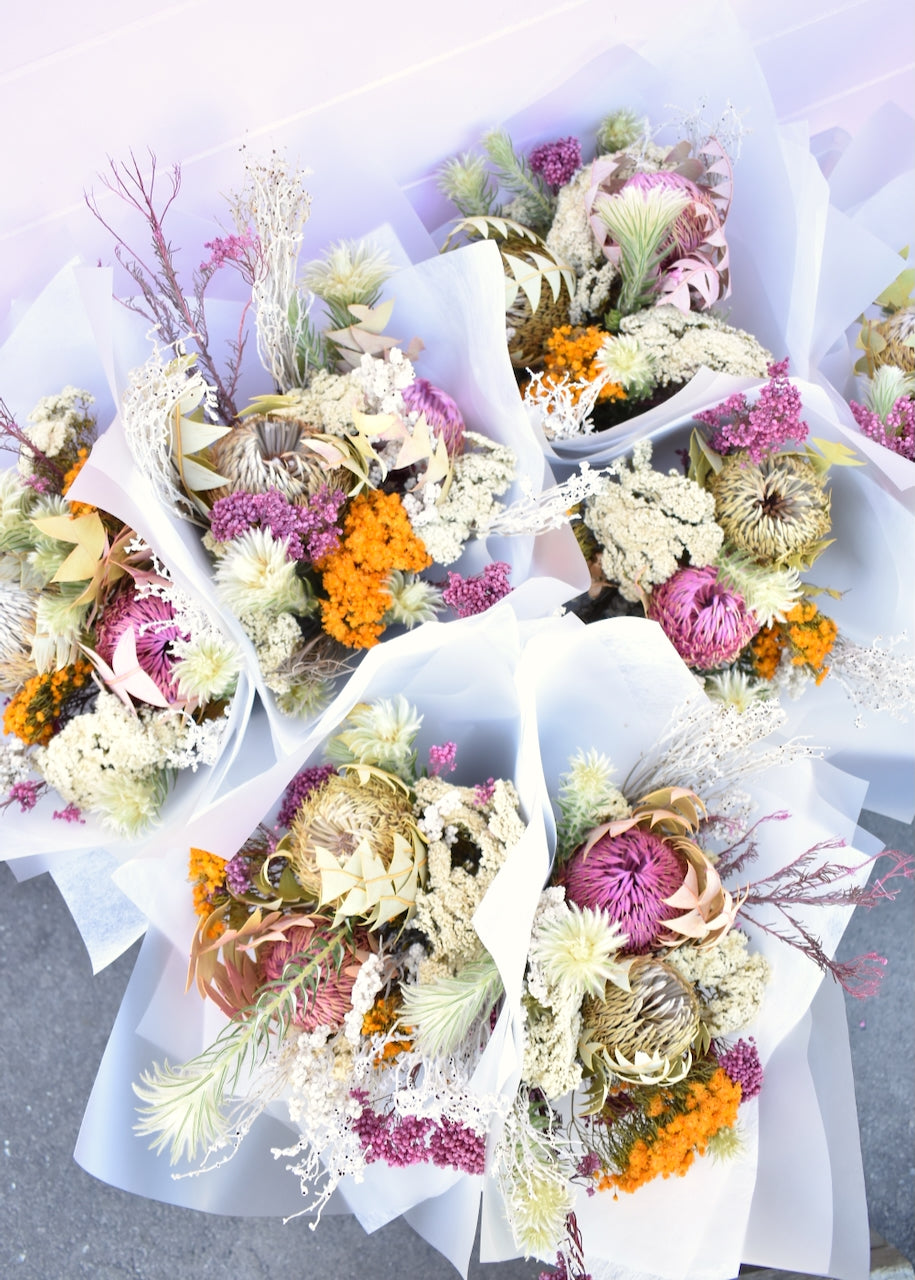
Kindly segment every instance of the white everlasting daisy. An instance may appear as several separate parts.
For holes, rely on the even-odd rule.
[[[221,599],[237,614],[265,611],[277,613],[290,612],[304,614],[310,610],[311,604],[305,586],[296,573],[296,562],[286,558],[286,541],[277,541],[267,529],[250,529],[235,539],[216,567],[216,584]]]
[[[608,981],[628,991],[629,987],[628,975],[629,961],[618,959],[616,954],[629,938],[604,912],[566,902],[564,913],[553,917],[536,930],[531,949],[531,959],[539,963],[550,981],[572,989],[581,994],[588,993],[602,998]]]

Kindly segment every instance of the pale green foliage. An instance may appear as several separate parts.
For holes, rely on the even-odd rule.
[[[401,1022],[412,1029],[414,1042],[421,1052],[442,1057],[454,1052],[469,1033],[475,1022],[487,1016],[504,989],[495,961],[485,950],[480,957],[462,967],[458,975],[403,988]]]
[[[446,162],[439,171],[437,185],[465,217],[487,215],[496,211],[495,191],[491,184],[485,161],[472,153],[467,153]]]
[[[337,734],[328,741],[324,750],[327,760],[339,766],[351,764],[377,767],[412,782],[415,771],[415,754],[413,744],[423,720],[412,704],[401,694],[391,699],[379,699],[372,703],[358,703],[349,714]]]
[[[620,250],[620,268],[622,284],[618,307],[623,316],[637,311],[650,303],[654,295],[659,265],[666,255],[669,230],[689,203],[687,196],[661,187],[655,187],[645,190],[635,187],[627,187],[614,196],[606,197],[596,203],[596,211]]]
[[[324,941],[308,957],[287,964],[280,981],[266,986],[243,1020],[231,1022],[208,1048],[189,1062],[175,1069],[166,1061],[143,1073],[133,1089],[144,1105],[137,1110],[142,1118],[134,1128],[139,1135],[154,1138],[149,1147],[159,1153],[168,1145],[172,1165],[186,1155],[190,1160],[221,1145],[239,1114],[246,1112],[245,1103],[238,1103],[234,1111],[229,1104],[230,1095],[244,1079],[264,1062],[274,1038],[283,1039],[298,1008],[299,996],[315,988],[326,975],[328,964],[339,966],[343,953],[340,941]]]
[[[647,121],[629,108],[621,108],[604,117],[597,129],[596,138],[599,153],[614,153],[630,147],[646,133]]]
[[[519,221],[536,230],[546,231],[552,222],[555,202],[545,185],[531,170],[526,160],[515,152],[510,138],[506,131],[494,128],[483,136],[482,145],[497,172],[501,186],[513,194],[512,215]]]
[[[625,798],[611,780],[615,768],[606,756],[593,749],[586,754],[580,749],[569,763],[569,770],[561,776],[558,797],[561,818],[558,829],[558,854],[560,858],[568,857],[581,842],[589,831],[601,821],[625,815],[628,811]]]

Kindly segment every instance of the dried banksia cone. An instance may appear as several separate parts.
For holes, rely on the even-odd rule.
[[[363,766],[329,778],[325,785],[308,796],[298,810],[289,834],[287,855],[297,880],[320,904],[335,907],[335,926],[349,917],[375,927],[401,916],[408,920],[414,913],[416,892],[423,884],[426,862],[426,845],[414,822],[409,792],[400,780],[379,770]]]
[[[0,583],[0,691],[12,692],[19,688],[24,682],[38,673],[30,655],[31,643],[34,636],[36,612],[38,598],[35,593],[25,591],[10,583]]]
[[[873,326],[883,339],[885,344],[878,352],[872,352],[875,366],[892,365],[908,373],[915,373],[915,348],[912,344],[915,333],[915,306],[903,307],[885,320],[878,323]]]
[[[506,319],[509,353],[513,365],[522,368],[539,361],[552,331],[567,322],[575,284],[574,273],[556,257],[537,234],[521,224],[508,219],[486,215],[462,219],[448,236],[443,248],[448,249],[456,238],[490,238],[498,244],[506,279]]]
[[[259,494],[278,489],[291,503],[310,498],[325,483],[336,488],[345,473],[341,470],[331,470],[320,452],[314,447],[321,433],[305,421],[288,417],[257,415],[245,417],[210,447],[210,457],[216,469],[228,482],[225,486],[208,492],[211,503],[237,490]]]
[[[604,1076],[608,1072],[623,1079],[651,1083],[668,1083],[684,1077],[691,1064],[690,1048],[699,1030],[700,1022],[699,1002],[692,985],[668,963],[650,956],[634,959],[629,969],[629,991],[608,982],[603,998],[586,997],[582,1007],[583,1033],[579,1049],[586,1068]]]
[[[732,544],[761,563],[798,567],[796,563],[814,558],[831,525],[829,492],[816,468],[803,455],[791,453],[772,454],[755,464],[739,453],[726,458],[720,472],[709,480],[715,500],[717,521]]]

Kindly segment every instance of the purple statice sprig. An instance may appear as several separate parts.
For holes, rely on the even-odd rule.
[[[754,1039],[751,1035],[747,1040],[739,1039],[728,1049],[716,1055],[719,1066],[723,1069],[731,1081],[741,1086],[741,1101],[745,1102],[759,1095],[764,1081],[764,1073]]]
[[[450,1168],[473,1175],[482,1175],[485,1170],[486,1137],[445,1115],[437,1122],[431,1118],[376,1111],[371,1107],[368,1094],[364,1090],[353,1089],[350,1096],[362,1106],[361,1114],[352,1122],[367,1163],[382,1161],[395,1168],[430,1163],[443,1168]]]
[[[255,527],[267,528],[277,541],[286,541],[287,560],[308,560],[314,562],[339,546],[340,532],[338,521],[347,496],[342,489],[332,489],[325,483],[302,505],[291,503],[279,490],[271,489],[264,493],[253,494],[240,490],[217,500],[210,511],[210,531],[217,542],[226,543]]]
[[[507,562],[497,561],[491,563],[478,575],[466,579],[456,572],[449,572],[447,586],[442,589],[442,599],[461,619],[484,612],[510,593],[512,589],[510,582],[510,566]]]
[[[7,798],[0,807],[5,808],[14,803],[19,803],[20,812],[27,812],[33,809],[37,803],[46,786],[43,782],[35,780],[25,780],[13,783],[9,789]]]
[[[549,187],[554,196],[582,166],[582,154],[580,142],[573,136],[568,136],[538,146],[529,153],[529,162],[531,170],[540,176]]]
[[[764,457],[777,452],[790,442],[801,444],[808,436],[808,424],[801,419],[802,403],[800,394],[787,377],[788,358],[768,365],[769,381],[761,389],[755,402],[751,404],[743,392],[735,393],[713,408],[696,413],[694,419],[714,432],[709,442],[711,448],[721,454],[745,451],[752,462],[758,464]]]
[[[85,820],[81,814],[81,810],[72,802],[66,805],[62,810],[55,810],[52,814],[52,819],[63,821],[69,824],[74,823],[85,825]]]

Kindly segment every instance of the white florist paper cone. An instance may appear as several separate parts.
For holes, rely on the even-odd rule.
[[[790,1041],[816,996],[823,974],[800,952],[745,921],[752,948],[766,956],[772,970],[759,1013],[741,1035],[753,1035],[763,1067],[780,1051],[782,1070],[774,1074],[770,1095],[741,1108],[741,1149],[728,1163],[699,1158],[681,1178],[656,1179],[632,1193],[578,1194],[574,1209],[583,1241],[587,1268],[597,1277],[723,1278],[735,1275],[742,1259],[794,1268],[810,1257],[830,1259],[834,1234],[829,1142],[807,1059],[808,1030]],[[736,778],[738,753],[720,739],[710,755],[710,743],[664,738],[672,719],[682,725],[687,707],[698,708],[705,700],[658,628],[646,620],[618,619],[585,627],[570,618],[544,624],[528,640],[518,677],[535,705],[546,786],[555,806],[562,777],[575,753],[596,750],[611,758],[619,786],[641,795],[644,786],[683,785],[705,791],[713,806]],[[778,811],[791,817],[756,828],[757,856],[740,878],[764,878],[823,839],[853,840],[866,785],[820,762],[776,757],[762,773],[740,778],[755,805],[754,818]],[[775,1242],[768,1252],[761,1227],[778,1203],[778,1172],[766,1164],[767,1185],[760,1185],[758,1151],[808,1151],[808,1168],[817,1175],[803,1189],[803,1246],[793,1258]],[[482,1256],[485,1261],[511,1256],[513,1244],[496,1184],[489,1183],[485,1196]],[[826,953],[832,955],[850,913],[849,907],[805,911],[804,923],[819,935]],[[852,1198],[836,1208],[866,1233],[860,1179],[838,1180]],[[858,884],[867,878],[869,849],[843,849],[841,863],[855,868]],[[833,1143],[845,1141],[844,1161],[858,1160],[858,1151],[839,1127]],[[845,1110],[853,1109],[853,1093],[846,1079]],[[807,1103],[801,1109],[792,1104],[792,1087]],[[702,775],[711,757],[714,766],[704,788]],[[853,1256],[861,1238],[848,1243],[847,1256]],[[778,927],[774,913],[759,920]],[[658,768],[661,750],[667,751],[667,764]]]
[[[730,324],[751,333],[777,360],[790,356],[793,374],[808,376],[813,364],[867,303],[873,284],[887,271],[887,251],[862,230],[849,229],[844,243],[855,269],[830,278],[824,294],[821,279],[829,217],[829,190],[798,126],[783,131],[776,116],[766,82],[749,40],[726,5],[710,4],[700,12],[684,11],[638,46],[612,45],[613,28],[595,12],[588,47],[606,46],[604,51],[538,100],[500,119],[519,154],[528,155],[535,146],[569,136],[580,139],[586,165],[592,159],[596,126],[610,111],[625,107],[650,121],[660,145],[671,145],[689,131],[670,122],[697,113],[710,123],[733,109],[744,132],[734,148],[733,198],[723,230],[729,247],[730,294],[717,307]],[[659,410],[639,411],[619,426],[584,435],[540,440],[544,451],[557,471],[585,459],[599,466],[611,438],[644,420],[646,429],[658,423]],[[435,172],[406,188],[422,217],[440,241],[455,210],[437,189]],[[708,370],[702,370],[660,408],[675,416],[686,411],[702,390]]]
[[[515,478],[502,500],[503,505],[542,491],[553,481],[518,398],[502,335],[502,273],[494,246],[478,245],[446,258],[436,258],[396,273],[386,284],[383,297],[393,305],[391,329],[405,341],[417,336],[426,348],[415,358],[416,373],[451,395],[462,413],[467,429],[513,450]],[[468,540],[463,554],[447,568],[468,577],[481,571],[496,558],[506,564],[514,591],[509,598],[521,617],[551,612],[587,585],[586,569],[569,526],[565,525],[534,534]],[[207,598],[217,602],[211,564],[200,543],[201,531],[158,503],[151,480],[129,455],[121,421],[117,419],[98,443],[74,493],[85,501],[106,502],[113,511],[122,510],[177,551],[179,542]],[[277,756],[298,748],[318,713],[295,717],[283,714],[257,666],[252,649],[224,606],[222,611],[248,658],[249,675],[267,712]],[[107,366],[114,368],[118,361],[105,344],[105,333],[114,332],[112,347],[116,354],[121,321],[107,319],[97,297],[91,303]],[[433,565],[424,576],[445,586],[448,578],[441,565]],[[360,659],[360,651],[349,651],[352,664]],[[397,643],[395,627],[385,643]]]
[[[397,643],[373,649],[315,728],[307,745],[275,767],[270,783],[261,786],[258,818],[269,821],[286,781],[301,767],[321,763],[323,742],[355,704],[403,694],[424,717],[416,745],[421,760],[431,745],[449,740],[457,744],[457,770],[448,780],[464,786],[495,776],[514,780],[527,828],[491,884],[474,917],[474,928],[497,964],[505,993],[503,1007],[470,1086],[482,1096],[513,1096],[520,1068],[520,992],[532,918],[549,863],[543,816],[542,785],[535,726],[526,719],[515,677],[520,651],[518,623],[505,601],[487,613],[456,626],[431,623]],[[92,1174],[138,1193],[216,1212],[264,1213],[264,1199],[259,1190],[246,1206],[243,1187],[262,1173],[275,1203],[271,1213],[284,1213],[293,1197],[302,1206],[297,1177],[283,1170],[288,1189],[277,1192],[276,1170],[290,1163],[288,1158],[274,1161],[270,1149],[294,1144],[296,1136],[279,1102],[255,1122],[234,1159],[214,1172],[171,1181],[164,1172],[167,1160],[142,1154],[143,1140],[130,1135],[130,1080],[164,1053],[173,1062],[188,1058],[213,1040],[224,1020],[195,995],[185,996],[182,957],[196,928],[187,881],[187,839],[157,858],[139,858],[120,869],[118,883],[148,914],[153,925],[111,1040],[83,1123],[76,1159]],[[399,1169],[369,1163],[362,1179],[344,1178],[331,1205],[345,1206],[371,1231],[401,1214],[464,1273],[476,1230],[483,1178],[424,1165]],[[236,850],[249,812],[230,801],[214,809],[199,839],[228,856]]]

